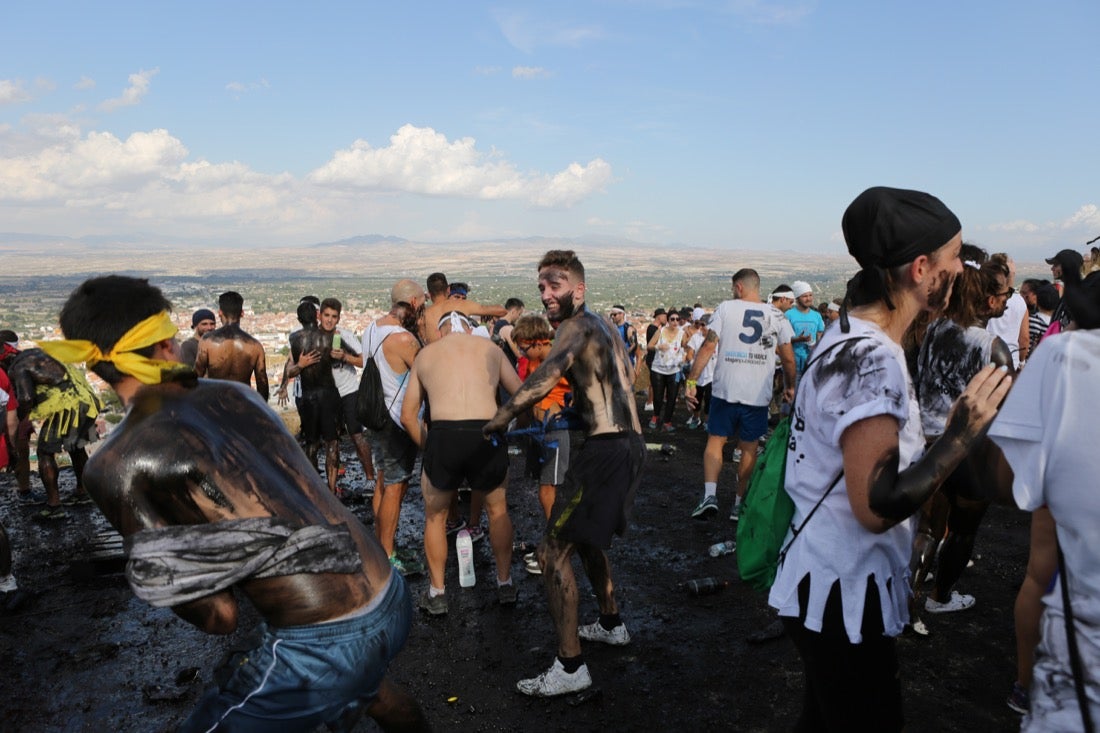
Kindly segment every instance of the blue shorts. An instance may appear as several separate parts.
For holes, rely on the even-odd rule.
[[[712,396],[707,426],[708,435],[730,438],[737,438],[742,442],[750,442],[758,440],[766,434],[768,425],[768,406],[753,406],[740,403],[732,403]]]
[[[262,626],[263,641],[254,649],[228,660],[233,672],[223,687],[210,690],[179,730],[184,733],[212,730],[253,731],[313,731],[324,722],[332,730],[345,730],[340,718],[358,706],[366,707],[374,701],[388,665],[404,645],[411,627],[412,599],[403,578],[395,571],[386,585],[361,615],[333,622],[278,629]]]

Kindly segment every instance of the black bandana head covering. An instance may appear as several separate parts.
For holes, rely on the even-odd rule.
[[[881,299],[892,311],[894,306],[890,298],[886,270],[908,263],[941,247],[961,231],[961,225],[957,217],[936,197],[919,191],[873,186],[860,194],[847,208],[842,219],[842,227],[848,250],[861,266],[861,270],[849,281],[840,314],[841,326],[844,333],[849,332],[848,307],[854,293],[859,294],[861,303]]]
[[[941,247],[962,230],[957,217],[936,197],[919,191],[881,187],[872,187],[863,192],[849,205],[842,219],[842,228],[849,252],[862,267],[874,266],[889,268],[910,262]]]

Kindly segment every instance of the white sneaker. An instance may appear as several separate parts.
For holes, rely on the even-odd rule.
[[[580,691],[591,686],[592,681],[586,665],[582,664],[573,674],[567,673],[559,660],[555,658],[554,662],[548,670],[534,678],[519,680],[516,685],[516,690],[523,694],[538,697],[552,697]]]
[[[930,597],[926,598],[925,610],[930,613],[947,613],[954,612],[971,608],[975,603],[975,599],[972,595],[962,594],[952,590],[950,599],[946,602],[938,602]]]
[[[537,560],[536,553],[532,552],[525,555],[523,559],[526,571],[533,575],[542,575],[542,571]]]
[[[591,624],[578,627],[579,636],[582,640],[599,642],[615,646],[624,646],[630,643],[630,636],[624,624],[621,623],[610,631],[606,629],[597,621]]]
[[[649,402],[644,405],[644,411],[647,412],[652,412],[654,408],[653,407],[653,403]]]

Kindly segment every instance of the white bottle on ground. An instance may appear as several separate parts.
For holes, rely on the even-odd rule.
[[[460,587],[471,587],[475,585],[476,579],[473,557],[473,544],[468,530],[464,529],[458,532],[456,539],[456,554],[458,559],[459,579]]]

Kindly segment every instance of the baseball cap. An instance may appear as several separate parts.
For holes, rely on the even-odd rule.
[[[1070,269],[1075,268],[1080,269],[1083,264],[1083,256],[1077,251],[1070,249],[1063,249],[1053,257],[1045,260],[1047,264],[1058,264],[1064,269]]]

